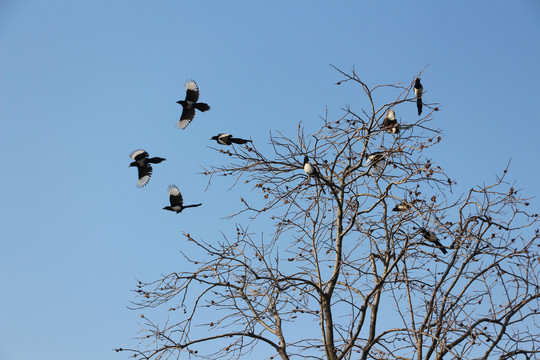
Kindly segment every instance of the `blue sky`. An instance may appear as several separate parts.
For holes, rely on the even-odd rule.
[[[540,129],[537,105],[540,94],[540,5],[537,1],[419,2],[287,1],[258,2],[250,1],[161,2],[123,1],[4,1],[0,3],[0,205],[0,359],[120,359],[127,355],[113,353],[113,347],[134,345],[139,312],[126,309],[134,297],[135,279],[151,280],[168,271],[183,269],[179,250],[191,251],[181,231],[199,235],[209,240],[235,228],[233,222],[220,219],[240,207],[239,190],[228,191],[229,181],[216,182],[207,190],[200,166],[219,162],[221,158],[209,148],[211,136],[222,131],[249,138],[263,147],[271,129],[293,135],[299,121],[312,128],[318,126],[327,106],[330,118],[337,118],[346,103],[358,109],[366,103],[358,87],[332,85],[341,78],[330,63],[346,71],[353,67],[368,85],[412,81],[416,73],[429,64],[422,77],[426,100],[442,104],[433,123],[446,134],[441,144],[432,150],[432,156],[462,188],[494,180],[511,158],[509,178],[531,195],[538,195],[538,136]],[[174,103],[185,96],[184,82],[195,78],[201,90],[201,100],[211,104],[213,110],[198,115],[185,131],[175,129],[181,107]],[[168,161],[154,166],[154,175],[146,188],[136,189],[136,169],[128,168],[130,152],[140,147]],[[203,202],[203,206],[178,215],[161,210],[168,202],[167,187],[171,182],[178,185],[187,203]],[[399,119],[415,115],[413,106],[410,113],[397,113]]]

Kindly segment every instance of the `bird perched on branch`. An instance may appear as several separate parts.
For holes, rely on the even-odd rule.
[[[393,209],[393,211],[406,211],[410,209],[411,209],[412,205],[417,202],[422,200],[415,199],[409,202],[404,201],[396,205]]]
[[[438,238],[434,232],[426,230],[425,228],[421,228],[420,231],[422,235],[426,240],[435,244],[443,253],[443,254],[447,254],[447,250],[445,248],[440,242]]]
[[[239,144],[245,144],[253,141],[239,138],[235,138],[230,134],[221,133],[217,135],[212,137],[211,140],[215,140],[218,144],[225,145],[231,145],[232,143]]]
[[[165,158],[155,157],[149,158],[149,154],[145,150],[139,149],[132,152],[130,156],[134,161],[130,163],[129,167],[138,167],[138,178],[137,187],[141,188],[147,184],[150,179],[153,170],[150,164],[157,164],[162,162],[166,160]]]
[[[168,190],[170,201],[170,206],[163,207],[163,209],[171,211],[178,213],[182,212],[185,208],[196,207],[201,206],[203,203],[187,205],[183,205],[183,198],[179,190],[176,185],[169,185]]]
[[[379,171],[381,170],[386,156],[384,152],[374,152],[366,156],[369,163],[374,165],[372,165],[375,171]]]
[[[325,193],[322,182],[320,178],[321,176],[318,170],[314,165],[309,162],[309,160],[308,155],[304,157],[303,167],[306,174],[310,177],[315,177],[316,181],[321,187],[322,192]]]
[[[389,133],[394,134],[395,134],[399,133],[400,129],[398,122],[395,117],[395,111],[392,109],[390,109],[385,117],[383,121],[382,128],[384,130]]]
[[[203,112],[209,110],[210,106],[206,103],[198,102],[199,96],[199,90],[197,84],[192,80],[185,82],[186,92],[186,96],[185,100],[180,100],[176,102],[181,105],[182,105],[183,109],[180,119],[177,124],[178,128],[182,129],[186,128],[193,119],[195,115],[195,109]]]
[[[418,115],[420,116],[422,112],[422,105],[423,107],[422,99],[423,87],[420,82],[421,79],[419,78],[418,77],[415,81],[414,87],[415,97],[416,95],[417,105]]]

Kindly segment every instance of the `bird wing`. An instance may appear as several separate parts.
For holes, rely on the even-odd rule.
[[[172,207],[177,206],[183,207],[183,199],[181,194],[178,188],[174,185],[170,185],[168,189],[168,190],[170,197],[170,202]]]
[[[189,109],[185,108],[184,107],[180,118],[177,124],[178,128],[182,129],[186,128],[193,119],[195,115],[195,109],[193,108]]]
[[[140,149],[133,151],[130,155],[131,158],[136,161],[140,160],[144,158],[146,158],[150,155],[144,150]]]
[[[149,165],[138,166],[138,178],[137,187],[141,188],[145,186],[149,181],[151,177],[152,173],[152,167]]]
[[[197,84],[192,80],[188,81],[187,81],[185,85],[186,89],[186,101],[190,101],[195,103],[198,101],[199,97],[199,90]]]

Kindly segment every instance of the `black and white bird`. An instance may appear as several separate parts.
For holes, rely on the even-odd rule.
[[[177,186],[175,185],[169,185],[168,190],[171,205],[163,207],[163,209],[171,211],[178,213],[182,212],[185,208],[196,207],[201,206],[203,203],[187,205],[183,205],[183,198]]]
[[[212,137],[211,140],[215,140],[218,144],[225,145],[231,145],[232,143],[239,144],[245,144],[253,141],[239,138],[234,138],[231,134],[221,133],[217,135]]]
[[[443,253],[443,254],[447,254],[447,250],[445,248],[440,242],[438,238],[435,233],[424,228],[421,228],[420,231],[425,240],[426,240],[435,244]]]
[[[374,152],[368,155],[367,154],[367,159],[370,164],[373,164],[373,169],[377,172],[381,170],[384,164],[385,158],[386,156],[384,152]]]
[[[180,119],[177,124],[178,128],[182,129],[186,128],[193,119],[195,115],[195,109],[203,112],[209,110],[210,106],[206,103],[198,102],[199,96],[199,90],[197,85],[195,81],[190,80],[185,83],[186,91],[186,96],[185,100],[180,100],[176,102],[181,105],[182,105],[183,109]]]
[[[413,204],[419,201],[423,201],[421,200],[415,199],[409,202],[404,201],[398,204],[397,203],[393,209],[393,211],[400,211],[398,212],[410,210]]]
[[[389,133],[394,134],[395,134],[399,133],[400,129],[400,127],[397,120],[396,121],[395,112],[393,109],[390,109],[385,117],[383,121],[382,128],[384,130]]]
[[[422,99],[423,87],[420,82],[420,78],[417,78],[415,81],[414,88],[415,96],[416,96],[418,115],[420,116],[422,112],[422,105],[423,107]]]
[[[132,152],[130,156],[134,161],[130,163],[129,167],[137,167],[138,171],[138,178],[137,187],[141,188],[145,186],[149,181],[153,170],[150,164],[157,164],[162,162],[166,160],[165,158],[155,157],[149,158],[149,154],[145,150],[139,149]]]
[[[314,165],[309,162],[309,160],[308,156],[305,156],[304,159],[303,166],[304,164],[303,168],[306,174],[310,177],[315,177],[316,181],[321,187],[322,192],[325,193],[324,189],[322,185],[322,182],[320,178],[321,176],[318,170]]]

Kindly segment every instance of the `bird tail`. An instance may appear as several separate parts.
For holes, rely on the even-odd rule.
[[[443,253],[443,254],[447,254],[447,251],[443,245],[438,241],[435,242],[435,243]]]
[[[420,97],[418,98],[417,99],[417,103],[418,115],[420,116],[422,112],[422,106],[423,106],[422,102],[422,98]]]
[[[210,106],[208,104],[204,103],[196,103],[195,106],[195,108],[203,112],[210,110]]]
[[[239,138],[231,138],[230,141],[236,144],[245,144],[249,142],[253,142],[251,140],[247,140]]]
[[[147,161],[150,163],[156,164],[161,163],[161,162],[166,160],[165,158],[155,157],[151,158],[150,157]]]
[[[195,204],[187,205],[183,206],[183,208],[196,207],[200,206],[203,204],[201,203],[197,204]]]

